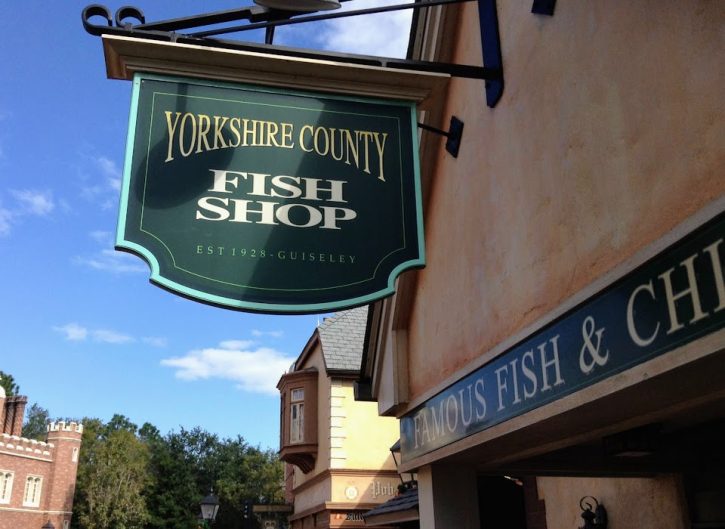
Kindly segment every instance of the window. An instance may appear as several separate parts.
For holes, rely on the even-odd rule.
[[[63,523],[63,529],[69,529],[70,525],[70,522],[68,520],[64,520]]]
[[[78,447],[74,447],[72,450],[72,462],[74,462],[74,463],[78,461],[79,449]]]
[[[318,444],[318,392],[317,384],[319,373],[314,367],[285,374],[278,385],[281,397],[280,452],[280,459],[298,468],[304,473],[310,472],[315,466]]]
[[[290,443],[300,443],[304,441],[304,389],[291,389],[291,404],[290,411],[291,415],[290,426]]]
[[[42,477],[36,476],[27,476],[23,501],[23,506],[35,507],[39,507],[42,485]]]
[[[14,476],[13,472],[0,470],[0,504],[6,504],[10,502],[11,494],[12,493],[13,477]]]

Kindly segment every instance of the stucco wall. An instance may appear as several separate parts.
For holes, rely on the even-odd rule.
[[[460,79],[451,82],[444,120],[455,114],[466,123],[460,153],[456,160],[441,149],[425,213],[428,265],[420,274],[409,326],[410,398],[416,397],[535,320],[725,193],[725,115],[723,48],[725,44],[725,2],[694,0],[686,6],[674,1],[594,2],[559,0],[553,18],[531,15],[531,1],[498,2],[506,86],[502,100],[494,110],[485,106],[483,82]],[[454,62],[480,65],[480,41],[476,6],[472,2],[462,7]]]
[[[342,445],[346,459],[344,469],[396,470],[389,448],[399,439],[399,428],[397,419],[388,417],[379,417],[377,413],[377,405],[373,402],[358,402],[354,400],[353,381],[345,380],[335,384],[334,390],[342,397],[338,400],[333,397],[333,406],[338,403],[343,406],[345,418],[340,422],[343,436]]]
[[[684,503],[680,501],[681,491],[677,478],[672,476],[664,476],[650,479],[638,478],[537,478],[539,497],[545,501],[547,527],[552,528],[579,527],[583,525],[579,503],[581,498],[586,495],[593,496],[606,507],[610,529],[641,528],[684,529],[690,525],[685,523],[686,515],[682,510]]]

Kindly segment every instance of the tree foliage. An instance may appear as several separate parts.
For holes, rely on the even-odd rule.
[[[11,396],[18,395],[20,391],[18,384],[15,381],[13,376],[0,370],[0,385],[5,391],[6,396]]]
[[[233,439],[223,439],[198,427],[190,430],[184,429],[164,435],[152,424],[146,422],[140,428],[124,415],[116,414],[107,423],[95,418],[81,419],[84,429],[79,460],[72,523],[73,529],[198,529],[200,502],[212,489],[219,498],[220,506],[214,529],[246,529],[256,526],[253,519],[250,525],[243,525],[242,514],[246,503],[280,503],[284,502],[283,481],[283,466],[275,452],[250,446],[240,435]],[[27,411],[27,417],[23,427],[23,437],[45,441],[50,416],[48,410],[34,403]],[[0,383],[8,396],[17,395],[20,389],[12,376],[0,370]]]
[[[30,439],[34,439],[40,441],[45,441],[47,436],[47,425],[50,419],[49,411],[36,403],[34,403],[26,411],[26,418],[22,430],[22,436]]]
[[[136,427],[122,416],[116,416],[106,425],[95,419],[84,419],[84,429],[78,473],[74,510],[75,526],[86,529],[142,529],[149,517],[144,492],[152,480],[148,465],[149,457],[149,449],[135,434]],[[127,421],[126,427],[118,427],[124,419]]]
[[[212,488],[219,497],[220,507],[214,529],[242,529],[242,513],[245,502],[260,503],[278,503],[283,501],[283,466],[273,451],[266,451],[248,445],[242,437],[223,439],[200,428],[186,429],[162,435],[155,426],[145,423],[139,428],[125,417],[118,415],[105,424],[96,419],[84,419],[85,428],[74,511],[74,527],[81,529],[130,528],[157,529],[197,529],[201,500]]]

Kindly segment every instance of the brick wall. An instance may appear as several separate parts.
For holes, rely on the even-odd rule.
[[[70,522],[77,471],[77,455],[80,447],[83,428],[80,424],[59,422],[49,425],[48,442],[44,443],[12,435],[4,434],[0,435],[0,470],[9,471],[14,473],[10,503],[0,505],[0,529],[37,529],[50,520],[57,529],[63,529],[64,520]],[[26,481],[29,476],[38,476],[42,478],[40,502],[37,507],[23,505]]]
[[[27,402],[27,397],[23,396],[9,396],[5,398],[4,407],[4,420],[2,426],[2,433],[6,433],[12,435],[21,435],[23,421],[25,409]]]

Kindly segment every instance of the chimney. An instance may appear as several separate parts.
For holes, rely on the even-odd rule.
[[[11,396],[5,398],[5,413],[3,433],[19,436],[21,435],[25,409],[27,402],[27,396]]]

